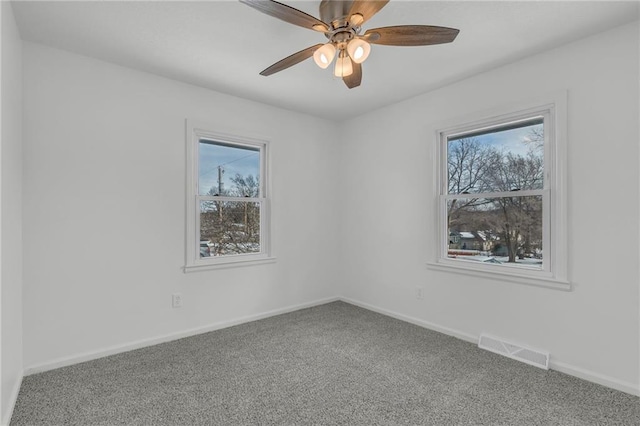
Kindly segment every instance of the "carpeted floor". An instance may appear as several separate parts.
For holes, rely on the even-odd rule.
[[[546,371],[481,350],[472,344],[340,302],[328,304],[39,374],[25,377],[10,425],[321,425],[640,425],[640,399],[636,397],[552,371]]]

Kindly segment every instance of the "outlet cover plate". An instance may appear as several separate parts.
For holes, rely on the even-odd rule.
[[[175,293],[173,294],[172,295],[172,308],[181,308],[182,306],[182,295],[179,293]]]

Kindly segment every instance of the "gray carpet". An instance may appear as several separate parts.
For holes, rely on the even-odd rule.
[[[321,425],[640,425],[640,399],[636,397],[552,371],[545,371],[479,349],[472,344],[340,302],[336,302],[76,365],[25,377],[10,425]]]

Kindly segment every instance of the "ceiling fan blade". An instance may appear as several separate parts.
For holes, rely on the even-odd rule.
[[[353,70],[352,74],[343,78],[343,80],[346,85],[350,89],[357,87],[361,84],[362,74],[362,68],[361,64],[352,61]]]
[[[306,28],[322,32],[326,32],[329,31],[328,25],[316,18],[304,12],[284,4],[271,0],[240,0],[240,2],[268,15],[275,17],[292,24]]]
[[[456,29],[444,27],[420,25],[405,25],[401,26],[395,26],[376,28],[368,30],[363,36],[367,41],[373,44],[399,46],[416,46],[431,45],[447,43],[453,42],[460,30]],[[379,34],[378,38],[373,34]]]
[[[289,56],[279,61],[259,73],[264,76],[268,76],[283,70],[292,66],[312,56],[317,49],[323,46],[323,44],[318,44],[305,49],[304,49]]]
[[[354,0],[351,6],[349,13],[349,17],[355,14],[359,14],[363,16],[363,22],[367,21],[382,9],[390,0]]]

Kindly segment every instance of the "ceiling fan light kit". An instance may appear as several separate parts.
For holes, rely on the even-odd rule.
[[[322,0],[319,9],[322,21],[299,10],[273,0],[239,0],[243,3],[259,11],[289,23],[323,33],[330,41],[326,43],[315,45],[293,54],[263,70],[260,74],[266,76],[283,70],[313,56],[315,63],[324,70],[335,60],[334,75],[343,79],[348,88],[358,87],[361,83],[362,75],[361,65],[369,56],[372,44],[396,46],[420,46],[449,43],[455,39],[460,30],[451,28],[421,25],[409,25],[377,28],[368,30],[361,35],[361,26],[385,6],[389,0]]]
[[[336,53],[336,49],[334,45],[330,43],[327,43],[315,51],[313,55],[315,63],[322,69],[326,69],[332,62],[334,58]]]
[[[353,65],[351,60],[348,55],[346,55],[344,51],[341,51],[336,63],[334,70],[334,75],[341,78],[353,75]]]
[[[347,51],[352,60],[357,63],[363,63],[368,57],[370,53],[371,49],[371,45],[363,39],[355,38],[349,42],[347,46]]]

